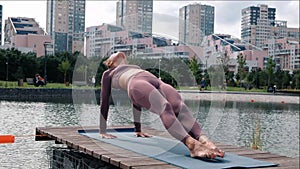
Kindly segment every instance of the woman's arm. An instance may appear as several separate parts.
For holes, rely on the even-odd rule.
[[[135,129],[135,132],[141,132],[141,124],[140,120],[141,116],[141,108],[134,105],[132,105],[133,117]]]
[[[152,136],[147,133],[142,133],[141,128],[141,107],[138,107],[134,105],[132,106],[133,114],[134,121],[135,131],[135,135],[138,137],[150,137]]]
[[[111,78],[109,75],[110,71],[108,70],[103,73],[101,81],[101,90],[100,107],[100,134],[105,134],[106,132],[107,125],[107,121],[109,106],[109,99],[111,92]]]

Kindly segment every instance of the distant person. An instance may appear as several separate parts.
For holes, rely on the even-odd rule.
[[[97,86],[96,85],[96,81],[95,76],[92,76],[92,81],[91,79],[93,87]]]
[[[205,87],[205,83],[206,83],[204,76],[201,81],[201,85],[200,83],[201,87],[201,91],[204,91]]]
[[[102,76],[101,83],[100,123],[100,134],[102,138],[112,139],[117,137],[106,132],[109,107],[109,102],[112,88],[122,89],[127,91],[129,97],[132,104],[135,129],[135,135],[141,137],[150,137],[150,135],[141,131],[141,125],[140,120],[142,108],[145,108],[159,116],[164,126],[172,136],[186,145],[190,152],[190,157],[214,158],[218,156],[223,158],[225,153],[214,145],[203,133],[199,124],[193,116],[177,91],[171,86],[165,83],[148,71],[142,69],[136,65],[131,65],[127,64],[126,56],[122,51],[117,53],[113,54],[104,62],[109,69],[104,72]]]
[[[275,84],[273,87],[273,93],[276,93],[277,86]]]
[[[44,86],[46,83],[44,78],[43,78],[38,74],[36,74],[35,77],[35,83],[34,83],[36,87],[40,86]]]

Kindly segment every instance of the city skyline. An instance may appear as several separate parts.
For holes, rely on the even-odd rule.
[[[220,33],[229,34],[239,38],[241,34],[241,10],[249,6],[256,6],[259,4],[265,4],[276,9],[276,20],[286,20],[288,24],[286,25],[289,27],[299,28],[299,1],[245,1],[241,2],[235,1],[207,1],[203,2],[197,1],[153,1],[153,33],[165,34],[169,36],[178,38],[178,28],[179,8],[189,4],[198,3],[206,5],[211,5],[215,7],[215,33]],[[0,4],[3,5],[3,23],[9,17],[30,17],[35,18],[42,28],[46,30],[46,1],[0,1]],[[101,25],[104,23],[115,24],[116,16],[116,0],[112,1],[98,1],[86,0],[86,27]]]

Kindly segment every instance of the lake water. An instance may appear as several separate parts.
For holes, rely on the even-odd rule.
[[[299,157],[299,105],[262,103],[213,102],[203,101],[192,101],[186,101],[191,111],[203,127],[203,129],[213,140],[249,148],[255,142],[256,147],[269,152],[290,157]],[[99,122],[99,105],[95,104],[66,104],[54,103],[32,102],[22,102],[0,101],[0,134],[11,134],[19,136],[35,134],[35,127],[56,126],[89,126],[93,125],[97,126]],[[0,168],[7,169],[21,168],[24,169],[42,169],[49,168],[53,159],[53,149],[62,147],[63,150],[63,145],[55,145],[53,141],[34,141],[34,137],[16,137],[15,143],[11,144],[0,144]],[[110,108],[109,125],[132,124],[132,117],[131,110],[128,103],[118,102]],[[165,130],[164,129],[157,115],[144,111],[142,118],[142,124],[161,130]],[[72,156],[67,150],[65,155]]]

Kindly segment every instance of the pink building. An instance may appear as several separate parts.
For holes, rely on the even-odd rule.
[[[283,70],[299,70],[300,68],[300,50],[299,39],[284,37],[285,38],[271,39],[265,41],[265,46],[264,50],[268,51],[268,56],[273,56],[278,67],[279,68]]]
[[[200,59],[199,47],[178,46],[177,44],[173,44],[171,39],[155,36],[150,36],[146,34],[133,31],[123,30],[123,28],[114,25],[106,24],[102,24],[104,25],[90,27],[86,29],[87,34],[86,39],[86,56],[91,57],[95,56],[106,57],[115,52],[120,51],[124,52],[128,55],[130,55],[145,58],[150,58],[173,57],[179,57],[190,58],[195,56]]]
[[[268,56],[268,52],[252,45],[243,43],[240,39],[234,38],[233,39],[231,35],[225,34],[214,34],[207,37],[207,46],[211,46],[211,51],[213,52],[222,53],[218,56],[222,57],[219,59],[225,61],[225,64],[228,64],[229,70],[232,71],[236,72],[238,67],[237,62],[237,57],[240,53],[241,54],[246,58],[246,67],[248,67],[250,72],[253,69],[261,68],[262,70],[265,67],[264,62]],[[211,56],[206,56],[209,57]]]
[[[11,47],[15,47],[17,48],[21,47],[26,48],[30,48],[36,53],[37,57],[44,56],[46,51],[48,55],[52,53],[49,53],[54,51],[50,48],[46,47],[47,51],[45,50],[45,46],[52,43],[51,37],[47,35],[45,31],[41,28],[40,28],[38,23],[33,18],[17,17],[9,17],[5,22],[5,37],[4,42]]]

